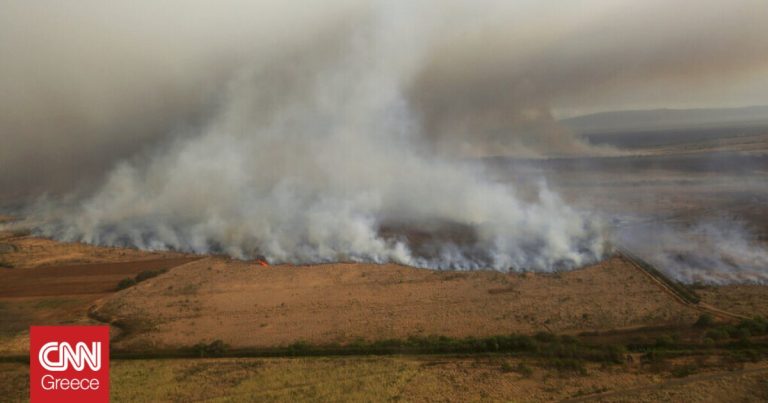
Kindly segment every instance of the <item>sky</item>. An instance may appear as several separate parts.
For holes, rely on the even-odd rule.
[[[563,154],[573,147],[555,118],[607,110],[656,108],[728,107],[768,103],[768,3],[763,0],[646,0],[520,1],[416,0],[382,8],[380,1],[303,1],[185,0],[113,2],[86,0],[77,2],[0,0],[0,198],[11,199],[92,186],[121,161],[146,155],[147,151],[194,134],[222,109],[223,100],[244,72],[280,60],[280,69],[293,69],[295,63],[345,57],[346,41],[369,42],[365,28],[386,19],[390,32],[387,52],[396,62],[398,85],[418,130],[437,152],[462,155],[483,155],[492,150]],[[265,78],[255,90],[279,93],[286,83],[277,75]]]

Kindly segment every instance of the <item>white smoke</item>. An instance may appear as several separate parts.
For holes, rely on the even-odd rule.
[[[175,143],[141,161],[124,162],[110,174],[104,186],[92,196],[69,207],[47,205],[47,214],[38,210],[39,233],[62,240],[107,245],[125,245],[148,249],[173,249],[200,253],[223,252],[240,259],[263,255],[273,262],[305,263],[335,261],[395,262],[422,267],[467,269],[476,268],[551,270],[574,267],[598,260],[604,253],[600,227],[596,221],[566,205],[542,183],[536,196],[524,197],[508,186],[487,182],[480,173],[459,163],[430,155],[424,143],[419,119],[406,94],[424,62],[433,35],[427,4],[378,2],[354,24],[319,32],[313,39],[289,45],[269,58],[256,57],[231,81],[219,111],[200,133],[184,136]],[[462,235],[451,239],[427,240],[417,247],[407,236],[413,232],[435,233],[447,227],[459,228]],[[384,228],[398,229],[387,235]]]
[[[720,218],[704,220],[684,227],[654,222],[630,225],[620,228],[616,235],[617,242],[646,259],[673,278],[684,283],[721,284],[743,283],[768,284],[768,250],[755,239],[759,238],[745,224],[731,219]]]
[[[283,69],[299,68],[291,53],[314,65],[315,59],[348,57],[342,41],[377,41],[366,30],[372,19],[386,20],[388,32],[375,34],[389,41],[387,49],[375,49],[392,64],[405,63],[400,72],[406,97],[424,136],[439,150],[463,156],[511,156],[570,155],[594,152],[556,123],[553,114],[622,109],[762,104],[768,89],[768,17],[765,0],[668,0],[574,0],[552,1],[520,0],[324,0],[320,1],[262,0],[135,0],[128,2],[93,0],[0,0],[0,167],[0,204],[22,202],[46,192],[58,195],[77,189],[94,190],[115,163],[167,141],[170,133],[185,134],[178,126],[199,127],[217,103],[217,91],[248,60],[287,62]],[[251,87],[278,95],[283,87],[308,85],[310,69],[302,84],[267,79]],[[336,75],[325,72],[325,78],[344,79],[345,70]]]

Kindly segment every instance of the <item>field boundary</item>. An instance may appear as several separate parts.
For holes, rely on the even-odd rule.
[[[653,281],[664,291],[680,303],[704,313],[708,313],[719,318],[729,320],[745,320],[750,318],[746,316],[723,310],[702,302],[700,297],[692,290],[683,284],[674,280],[663,274],[663,272],[650,263],[624,248],[616,247],[620,256],[630,263],[637,269]]]

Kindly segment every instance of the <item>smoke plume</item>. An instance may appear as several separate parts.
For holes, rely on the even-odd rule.
[[[0,66],[3,92],[0,125],[14,149],[0,148],[1,186],[27,195],[55,189],[50,183],[66,184],[64,191],[84,185],[87,196],[73,196],[72,202],[39,203],[31,216],[41,234],[69,241],[201,252],[223,252],[242,259],[262,254],[273,261],[296,263],[345,260],[390,261],[429,267],[553,270],[581,265],[603,256],[605,242],[598,219],[568,206],[542,182],[535,194],[488,181],[481,172],[451,158],[470,155],[564,155],[599,152],[575,138],[552,119],[552,105],[566,107],[585,90],[598,97],[649,82],[701,82],[726,71],[741,79],[765,68],[768,54],[758,1],[745,0],[725,11],[713,1],[700,2],[696,21],[683,15],[689,3],[650,2],[642,7],[633,2],[586,1],[547,5],[531,1],[325,1],[314,5],[229,0],[209,4],[203,1],[151,2],[121,6],[95,1],[81,3],[87,14],[60,3],[2,2],[0,45]],[[38,32],[21,22],[34,20],[46,29]],[[663,6],[674,18],[654,19]],[[582,6],[596,12],[591,17],[579,12]],[[643,18],[662,29],[648,30]]]
[[[304,61],[343,55],[339,48],[341,40],[367,41],[366,27],[373,19],[391,20],[390,34],[402,41],[393,45],[420,56],[400,85],[416,124],[435,150],[452,155],[564,155],[593,152],[553,120],[551,110],[585,110],[646,105],[669,107],[695,99],[701,102],[754,102],[768,90],[768,31],[768,13],[763,0],[716,1],[668,1],[598,0],[574,1],[422,0],[390,3],[335,0],[311,3],[237,0],[134,1],[124,5],[94,0],[76,2],[0,0],[0,136],[0,200],[17,200],[47,192],[59,194],[78,188],[93,189],[116,163],[193,132],[219,110],[222,91],[244,65],[291,59],[289,55],[305,52]],[[266,91],[275,84],[257,83]],[[403,58],[394,49],[388,57]]]
[[[96,195],[79,203],[71,214],[56,209],[42,227],[43,234],[60,239],[110,245],[130,245],[148,249],[177,249],[201,253],[220,252],[243,258],[263,255],[272,261],[298,263],[347,260],[384,262],[389,261],[428,267],[522,269],[548,270],[571,267],[593,261],[602,255],[602,240],[598,226],[567,206],[543,185],[534,201],[526,202],[511,189],[484,181],[479,174],[450,161],[427,156],[419,145],[419,130],[403,91],[423,56],[416,23],[398,7],[384,6],[351,32],[336,29],[324,33],[298,50],[253,63],[234,79],[221,109],[204,130],[152,155],[145,165],[126,163],[119,166]],[[446,226],[462,227],[465,239],[421,245],[428,253],[418,254],[407,241],[408,232],[437,230]],[[380,234],[384,227],[401,229],[390,236]]]

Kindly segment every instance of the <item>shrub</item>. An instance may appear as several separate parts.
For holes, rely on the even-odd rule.
[[[661,362],[666,359],[666,354],[660,351],[652,349],[641,356],[641,362],[646,363],[650,363]]]
[[[737,327],[740,329],[745,329],[749,331],[751,335],[758,335],[765,334],[768,330],[768,323],[762,317],[757,317],[753,319],[742,320]]]
[[[747,339],[752,336],[751,331],[747,328],[738,328],[738,329],[735,336],[740,339]]]
[[[305,341],[299,340],[288,346],[288,350],[293,354],[300,353],[304,353],[308,352],[313,349],[312,348],[312,347],[309,343]]]
[[[533,370],[529,367],[523,363],[518,363],[518,364],[514,369],[515,372],[526,378],[528,378],[532,376],[533,372]]]
[[[222,340],[217,339],[212,342],[207,344],[203,342],[196,344],[191,348],[201,357],[218,357],[223,356],[226,351],[228,347]]]
[[[513,372],[515,371],[515,367],[511,365],[508,361],[503,361],[500,367],[500,369],[501,371],[506,373]]]
[[[608,348],[605,359],[602,361],[607,361],[612,363],[619,364],[623,363],[626,353],[626,347],[619,345],[612,345]]]
[[[721,328],[721,330],[726,333],[728,338],[734,338],[738,337],[739,333],[739,329],[732,325],[726,325]]]
[[[718,341],[726,339],[730,337],[728,333],[725,330],[721,329],[710,329],[712,330],[708,330],[705,334],[705,337],[710,339],[714,341]]]
[[[731,361],[738,362],[752,362],[754,363],[760,361],[764,355],[757,351],[750,349],[744,350],[731,352],[729,357]]]
[[[208,347],[208,353],[212,356],[219,356],[223,355],[227,348],[226,344],[222,341],[222,340],[218,339],[209,344]]]
[[[122,290],[130,287],[136,284],[136,281],[132,278],[124,278],[119,282],[117,286],[117,290]]]
[[[133,278],[126,278],[120,281],[117,286],[117,290],[122,290],[129,287],[136,285],[138,283],[157,276],[166,272],[166,269],[159,270],[147,270],[143,271],[138,274]]]
[[[556,339],[555,335],[549,332],[545,332],[541,331],[543,332],[539,332],[534,336],[537,341],[544,342],[552,342]]]
[[[710,314],[708,313],[704,313],[699,316],[698,320],[694,323],[694,326],[699,327],[709,327],[713,325],[714,323],[714,317]]]
[[[672,337],[668,335],[663,335],[659,337],[658,337],[655,342],[656,347],[664,348],[665,347],[669,347],[673,345],[674,341]]]
[[[526,378],[532,377],[533,371],[530,367],[525,364],[521,362],[514,366],[507,361],[503,361],[500,368],[501,372],[509,373],[513,372],[517,373]]]
[[[672,375],[679,378],[686,377],[694,373],[695,369],[696,368],[692,365],[685,365],[674,368],[672,371]]]
[[[560,337],[561,342],[565,344],[577,344],[578,342],[578,340],[574,337],[570,335],[564,335]]]
[[[665,372],[670,369],[670,364],[667,359],[667,354],[662,351],[655,350],[651,350],[641,356],[641,363],[649,368],[652,372],[657,373]]]

